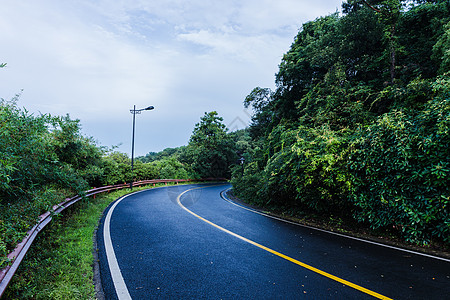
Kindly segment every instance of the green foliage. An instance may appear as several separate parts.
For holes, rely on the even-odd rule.
[[[88,138],[81,135],[80,120],[71,120],[69,116],[66,116],[53,118],[53,128],[51,131],[51,144],[59,162],[68,165],[76,171],[80,177],[84,178],[90,186],[97,186],[101,185],[101,178],[103,175],[101,167],[102,165],[102,157],[104,153],[104,149],[97,146],[95,142],[92,138]]]
[[[404,47],[404,52],[399,58],[399,78],[403,81],[410,80],[418,76],[425,78],[434,78],[439,68],[441,75],[449,70],[445,71],[445,49],[448,49],[449,43],[446,44],[445,24],[450,21],[450,6],[447,0],[439,3],[424,3],[405,12],[400,19],[399,24],[399,41]]]
[[[439,73],[441,74],[445,74],[450,72],[450,20],[445,26],[445,31],[433,47],[433,58],[440,63]]]
[[[245,98],[244,103],[245,108],[252,107],[254,113],[252,119],[251,134],[255,137],[262,136],[269,133],[273,125],[272,122],[274,119],[273,110],[271,107],[273,94],[271,90],[267,88],[263,88],[257,87]]]
[[[343,3],[343,15],[333,14],[304,24],[289,50],[283,57],[276,78],[277,89],[273,92],[268,89],[256,87],[243,102],[246,107],[252,106],[254,110],[250,132],[252,139],[239,155],[245,158],[244,164],[233,167],[233,184],[235,194],[253,203],[322,216],[327,219],[336,215],[345,220],[352,218],[376,230],[400,233],[405,240],[422,244],[437,241],[450,245],[449,194],[449,112],[450,84],[448,74],[450,5],[448,1],[409,1],[389,0],[373,1],[351,0]]]
[[[5,255],[23,238],[27,229],[36,222],[38,216],[44,212],[51,210],[53,205],[63,201],[66,196],[82,192],[88,189],[90,184],[99,181],[102,174],[101,165],[101,157],[103,150],[95,145],[93,141],[80,135],[79,120],[72,121],[68,116],[61,118],[48,115],[34,116],[24,109],[19,109],[16,103],[19,96],[10,101],[1,100],[0,107],[0,230],[2,234],[0,240],[0,255],[3,265]]]
[[[261,188],[264,184],[263,178],[263,173],[258,167],[257,162],[252,162],[241,165],[236,165],[232,167],[232,177],[231,182],[235,195],[244,200],[261,205],[265,205],[269,199],[263,195],[261,195]]]
[[[59,130],[54,127],[56,121],[62,126],[72,122],[68,117],[63,120],[44,115],[36,117],[23,110],[18,109],[14,100],[10,102],[2,101],[0,105],[0,159],[2,166],[1,177],[5,179],[2,183],[0,193],[1,200],[4,201],[9,198],[25,199],[30,197],[41,188],[52,184],[76,191],[80,191],[88,186],[86,180],[79,174],[83,171],[82,167],[89,167],[89,162],[82,166],[75,164],[71,161],[64,161],[59,154],[57,143],[66,139],[86,142],[78,135],[78,131],[73,131],[61,137],[57,136]],[[91,145],[91,150],[96,147]],[[85,157],[89,156],[85,151]],[[79,151],[73,154],[78,155]]]
[[[272,107],[274,113],[274,117],[279,121],[283,119],[291,120],[295,120],[301,115],[296,108],[297,101],[303,97],[309,90],[323,79],[328,69],[335,64],[337,58],[335,48],[340,46],[337,24],[339,18],[337,13],[329,16],[316,19],[315,21],[304,24],[302,29],[297,36],[289,52],[285,54],[280,65],[280,69],[276,76],[276,81],[278,88],[276,92],[273,96]]]
[[[240,166],[235,167],[232,182],[239,196],[258,204],[296,207],[304,210],[325,213],[347,209],[348,205],[345,198],[348,187],[344,170],[338,170],[342,164],[342,152],[346,147],[345,133],[337,133],[325,126],[315,129],[311,129],[301,126],[296,129],[288,129],[282,125],[278,125],[267,138],[273,152],[263,169],[258,168],[258,164],[254,162],[245,165],[244,169]]]
[[[237,159],[232,138],[227,133],[227,129],[223,123],[223,118],[219,117],[217,112],[214,111],[209,113],[205,113],[200,122],[196,124],[190,139],[189,144],[186,149],[182,160],[190,165],[197,176],[201,178],[230,178],[230,165],[236,161]]]
[[[178,159],[182,154],[185,148],[185,146],[181,146],[183,147],[171,148],[167,148],[160,152],[149,152],[146,156],[135,158],[145,163],[150,162],[161,160],[167,158],[174,157]]]
[[[124,183],[131,182],[133,177],[131,173],[131,159],[124,153],[117,152],[113,152],[103,158],[103,177],[102,182],[107,185],[121,184]]]
[[[384,228],[392,226],[401,229],[406,239],[417,242],[428,243],[432,236],[438,237],[450,243],[450,216],[449,211],[450,189],[448,184],[450,176],[450,157],[449,153],[450,139],[449,131],[450,127],[450,99],[441,95],[426,104],[425,108],[416,116],[396,110],[384,115],[374,124],[356,134],[357,137],[348,156],[348,166],[353,177],[351,199],[359,209],[355,216],[357,220],[368,222],[372,228]]]
[[[192,178],[193,176],[189,166],[181,163],[177,157],[178,150],[176,149],[170,150],[166,149],[159,153],[150,154],[134,161],[134,169],[132,174],[131,171],[131,160],[125,153],[113,152],[103,158],[103,176],[102,180],[103,184],[111,185],[131,182],[131,180],[136,181],[154,179],[185,179]],[[171,152],[171,154],[167,155],[167,152]],[[150,162],[142,162],[144,161],[152,161]],[[156,157],[154,159],[149,157]]]
[[[175,158],[175,157],[166,158],[158,161],[153,164],[159,175],[158,179],[159,178],[164,179],[182,179],[191,178],[188,168]]]
[[[338,213],[342,211],[347,211],[349,207],[346,201],[346,195],[348,183],[346,179],[345,172],[342,168],[343,159],[342,156],[343,151],[347,146],[346,132],[338,132],[331,130],[326,125],[315,129],[304,128],[300,127],[297,132],[297,140],[291,149],[294,155],[291,164],[298,178],[295,182],[297,196],[297,200],[312,210],[317,212]]]
[[[144,163],[140,161],[135,161],[134,164],[134,172],[136,180],[145,180],[163,178],[162,176],[161,178],[161,173],[156,165],[152,163]],[[167,177],[172,179],[174,178],[178,179],[179,178],[189,178],[187,177]]]

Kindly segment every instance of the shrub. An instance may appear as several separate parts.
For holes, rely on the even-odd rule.
[[[450,216],[449,212],[450,196],[449,180],[450,176],[450,158],[449,154],[450,140],[449,130],[450,126],[450,100],[448,96],[448,80],[440,79],[433,85],[437,96],[426,105],[417,115],[399,110],[395,110],[380,117],[378,121],[366,129],[360,130],[357,134],[357,139],[352,145],[347,159],[349,171],[352,175],[352,187],[351,200],[358,209],[355,215],[357,220],[369,223],[372,228],[393,228],[401,231],[408,241],[427,244],[433,236],[450,244]]]

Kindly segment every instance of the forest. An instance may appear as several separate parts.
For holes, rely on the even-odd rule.
[[[425,245],[435,242],[450,246],[450,176],[450,135],[450,1],[365,1],[351,0],[343,3],[342,14],[335,13],[303,24],[291,47],[283,57],[275,78],[276,90],[257,87],[245,98],[244,105],[253,108],[252,124],[249,129],[251,138],[250,149],[243,154],[244,165],[233,169],[232,181],[235,194],[245,200],[265,207],[269,206],[299,214],[313,214],[325,219],[331,217],[365,226],[377,232],[389,232],[408,242]]]

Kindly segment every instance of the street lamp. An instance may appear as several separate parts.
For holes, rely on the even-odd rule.
[[[132,143],[131,170],[131,176],[132,174],[130,185],[130,189],[132,189],[133,181],[134,159],[134,147],[135,129],[135,116],[136,114],[140,114],[143,111],[148,110],[152,110],[155,108],[152,106],[150,106],[143,109],[137,109],[136,111],[136,105],[133,106],[135,107],[131,110],[130,111],[131,114],[133,114],[133,122],[132,139]]]

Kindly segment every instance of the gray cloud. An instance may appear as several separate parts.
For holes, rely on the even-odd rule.
[[[205,111],[216,110],[234,130],[250,120],[242,105],[243,98],[256,86],[273,87],[275,74],[282,56],[288,49],[302,23],[336,11],[342,1],[248,0],[235,1],[135,0],[64,1],[48,0],[3,0],[0,12],[0,62],[8,62],[8,68],[0,70],[0,98],[9,99],[24,88],[19,104],[36,113],[40,112],[61,115],[68,113],[74,118],[80,119],[85,133],[94,136],[102,145],[115,145],[121,143],[120,151],[130,152],[131,128],[131,115],[129,111],[135,103],[138,107],[154,105],[156,110],[138,116],[137,123],[136,151],[138,155],[186,144],[194,126]]]

